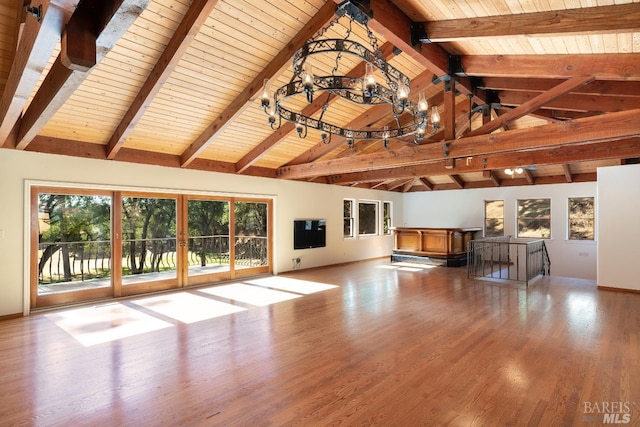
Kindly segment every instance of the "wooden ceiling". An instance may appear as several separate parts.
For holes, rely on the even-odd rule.
[[[290,123],[272,131],[257,99],[265,78],[274,89],[292,79],[291,59],[295,50],[334,20],[337,2],[321,0],[101,0],[35,0],[23,7],[23,0],[0,0],[0,147],[5,148],[122,161],[389,190],[399,192],[594,181],[596,167],[637,162],[640,157],[640,0],[549,0],[533,2],[526,0],[370,0],[370,25],[387,60],[412,79],[411,96],[414,101],[422,91],[439,109],[443,126],[438,133],[416,146],[412,141],[392,140],[386,150],[381,141],[360,141],[350,150],[343,138],[334,136],[329,144],[322,144],[319,133],[310,130],[306,139],[299,138]],[[331,103],[324,116],[342,127],[380,128],[392,120],[391,108],[361,106],[339,99]],[[326,30],[329,37],[343,37],[348,23],[343,17]],[[323,103],[316,99],[311,105],[301,105],[310,116],[318,117]],[[411,26],[425,31],[425,42],[412,43]],[[350,37],[366,42],[366,31],[355,25]],[[523,174],[506,175],[504,169],[523,166]],[[363,64],[351,63],[353,73],[362,73]]]

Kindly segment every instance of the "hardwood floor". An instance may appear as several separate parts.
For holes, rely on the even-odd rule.
[[[172,426],[177,425],[264,425],[505,426],[602,425],[606,412],[629,413],[629,425],[640,425],[640,295],[598,290],[593,281],[544,276],[529,286],[466,280],[465,268],[398,268],[384,259],[286,274],[266,285],[285,284],[276,295],[282,301],[260,306],[266,295],[251,303],[229,300],[227,293],[198,289],[190,290],[182,323],[157,300],[112,302],[101,308],[123,315],[111,320],[99,320],[69,329],[59,319],[82,311],[45,312],[0,323],[0,425]],[[89,341],[80,338],[138,321],[133,312],[162,326],[116,339]],[[198,321],[196,301],[233,304],[238,311]],[[338,286],[315,289],[312,284],[300,282],[300,292],[292,292],[293,278]]]

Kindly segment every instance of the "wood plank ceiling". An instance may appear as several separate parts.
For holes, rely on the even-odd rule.
[[[380,141],[357,141],[353,150],[337,135],[326,145],[313,130],[302,140],[289,123],[272,131],[257,99],[265,78],[274,89],[292,79],[291,59],[296,49],[335,19],[336,2],[320,0],[178,0],[35,0],[23,7],[23,0],[0,0],[0,146],[4,148],[240,174],[382,189],[399,192],[594,181],[597,167],[637,162],[640,157],[640,0],[550,0],[535,2],[520,0],[369,0],[373,18],[368,23],[390,63],[412,79],[411,100],[423,92],[440,111],[443,126],[436,135],[419,144],[392,139],[386,149]],[[332,102],[324,115],[341,126],[380,128],[392,119],[390,108],[365,107],[339,99]],[[347,31],[344,17],[327,29],[326,36],[342,38]],[[323,102],[316,100],[310,105],[299,106],[315,118],[320,114]],[[354,25],[350,37],[366,43],[367,31]],[[410,28],[424,29],[424,42],[412,43]],[[362,76],[364,66],[353,61],[347,65]],[[522,174],[506,175],[505,168],[524,167]]]

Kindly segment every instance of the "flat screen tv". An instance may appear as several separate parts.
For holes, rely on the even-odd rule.
[[[294,249],[300,249],[324,247],[326,246],[326,220],[320,219],[305,219],[301,220],[294,220]]]

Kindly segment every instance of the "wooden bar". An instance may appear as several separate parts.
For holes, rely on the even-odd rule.
[[[475,238],[476,233],[483,230],[479,227],[457,228],[415,228],[399,227],[393,229],[394,235],[394,244],[393,255],[406,255],[418,257],[433,257],[448,260],[457,260],[460,262],[447,262],[447,265],[461,265],[466,263],[466,253],[467,243]]]

